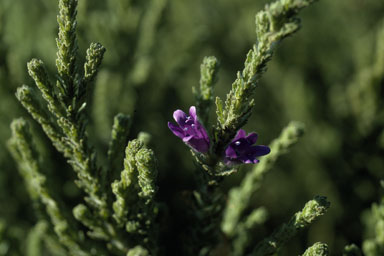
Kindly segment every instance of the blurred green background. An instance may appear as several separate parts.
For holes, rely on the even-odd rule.
[[[325,217],[297,237],[282,251],[282,255],[297,255],[316,241],[326,242],[334,254],[340,253],[345,245],[353,242],[360,246],[363,240],[372,236],[372,227],[367,223],[369,206],[380,199],[379,180],[384,178],[384,104],[384,0],[322,0],[302,12],[302,29],[279,46],[257,90],[255,111],[245,129],[259,133],[259,143],[268,145],[292,119],[306,124],[306,134],[290,153],[282,157],[266,178],[263,188],[255,199],[254,206],[266,205],[270,216],[265,226],[255,234],[255,241],[271,233],[281,222],[286,221],[310,199],[319,194],[327,196],[331,203],[331,208]],[[157,155],[159,164],[159,200],[168,205],[175,227],[170,226],[164,240],[172,236],[182,210],[177,208],[177,195],[194,187],[191,177],[194,167],[188,148],[168,130],[167,125],[175,109],[187,110],[194,102],[190,87],[198,85],[200,65],[204,56],[214,55],[222,62],[216,92],[222,98],[228,92],[238,70],[242,69],[245,55],[255,41],[254,16],[268,1],[260,0],[170,0],[166,1],[134,0],[79,0],[78,23],[79,58],[83,59],[87,47],[91,41],[101,42],[107,49],[101,70],[95,83],[93,105],[89,114],[92,118],[89,129],[90,139],[97,149],[101,164],[105,156],[114,115],[119,111],[133,115],[132,138],[144,130],[152,135],[151,146]],[[39,216],[35,212],[12,160],[6,148],[6,142],[10,135],[9,125],[12,119],[21,116],[31,119],[14,97],[17,86],[34,83],[27,73],[26,64],[33,57],[43,59],[54,79],[56,52],[55,40],[57,31],[57,0],[0,0],[0,255],[24,255],[26,237]],[[81,198],[72,181],[74,175],[61,156],[56,152],[35,123],[36,139],[44,153],[47,171],[58,193],[63,193],[67,206],[72,206]],[[249,167],[244,167],[240,172],[226,179],[223,185],[224,191],[237,184]],[[212,123],[216,116],[212,113]]]

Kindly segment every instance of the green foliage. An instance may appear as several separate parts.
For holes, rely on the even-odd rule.
[[[77,1],[60,1],[59,5],[60,13],[58,17],[59,31],[57,60],[58,80],[54,88],[50,82],[42,61],[32,60],[28,65],[28,70],[46,103],[47,107],[41,102],[35,90],[27,86],[20,87],[17,92],[17,98],[41,126],[58,151],[62,153],[77,174],[78,179],[76,183],[85,193],[84,204],[78,204],[73,210],[74,217],[89,229],[87,236],[92,239],[107,240],[109,249],[119,254],[128,253],[130,247],[141,243],[148,244],[151,240],[151,250],[154,250],[153,233],[151,229],[155,210],[153,204],[153,198],[155,191],[154,183],[157,175],[155,167],[153,152],[143,148],[141,143],[133,153],[128,143],[125,166],[132,176],[130,181],[131,185],[140,189],[129,190],[124,177],[125,171],[122,172],[122,186],[116,181],[112,187],[118,202],[113,204],[114,213],[112,216],[111,207],[106,186],[107,175],[97,165],[95,153],[88,143],[86,130],[87,120],[86,110],[90,84],[93,80],[101,63],[105,50],[103,46],[94,43],[88,48],[84,68],[84,75],[80,74],[76,65],[77,44],[76,35],[76,11]],[[13,136],[10,142],[10,147],[14,156],[19,162],[19,169],[24,178],[30,193],[33,199],[39,199],[46,205],[48,214],[55,228],[56,233],[60,242],[67,247],[71,255],[83,255],[104,254],[103,249],[93,250],[87,248],[89,242],[84,242],[84,234],[80,233],[62,216],[56,202],[52,197],[45,186],[46,177],[42,175],[37,161],[38,157],[30,140],[31,136],[24,120],[20,120],[13,123]],[[110,163],[118,158],[116,150],[120,149],[127,132],[128,118],[121,115],[116,117],[116,124],[113,129],[111,147],[109,153]],[[127,191],[137,193],[141,200],[137,202],[136,209],[139,213],[132,213],[129,218],[123,214],[127,211],[122,194],[126,195]],[[117,229],[121,228],[124,221],[126,233],[138,234],[141,238],[135,238],[127,245],[123,232]],[[137,165],[137,173],[132,170],[132,165]],[[111,223],[113,216],[118,225]]]
[[[329,255],[328,248],[328,246],[327,245],[323,243],[318,242],[316,243],[310,247],[304,252],[303,256],[325,256]]]
[[[263,207],[259,207],[261,208],[254,209],[246,218],[243,222],[240,222],[236,228],[236,236],[233,240],[233,248],[232,255],[243,255],[249,245],[251,244],[253,231],[260,227],[266,221],[267,217],[267,210]]]
[[[368,224],[367,226],[373,230],[369,237],[365,240],[362,246],[364,254],[369,256],[372,255],[379,255],[384,253],[384,198],[382,198],[380,204],[375,204],[377,203],[372,204],[371,211],[368,216],[366,216]]]
[[[217,109],[217,113],[219,124],[215,135],[216,143],[215,153],[220,153],[224,150],[224,146],[226,146],[234,136],[238,129],[246,123],[251,113],[251,111],[255,103],[253,97],[256,87],[261,76],[266,71],[266,66],[272,57],[275,45],[288,36],[296,32],[299,27],[299,21],[296,16],[300,10],[313,2],[312,0],[304,1],[289,1],[277,1],[274,3],[266,6],[264,11],[259,12],[256,16],[256,29],[257,41],[252,50],[248,52],[243,71],[237,73],[237,78],[232,85],[232,88],[226,99],[224,109],[222,101],[218,98],[216,99]]]
[[[360,246],[366,255],[378,256],[383,254],[381,201],[365,211],[366,206],[377,200],[379,192],[377,180],[383,180],[383,108],[381,99],[383,83],[383,2],[374,0],[360,1],[355,0],[321,1],[313,7],[301,10],[316,1],[304,0],[281,0],[262,6],[268,1],[199,0],[195,1],[67,0],[2,0],[0,4],[0,173],[0,206],[0,230],[0,255],[216,255],[264,255],[279,254],[328,255],[328,248],[344,255],[361,255]],[[190,105],[197,105],[199,118],[211,136],[211,148],[208,156],[192,152],[197,162],[193,165],[188,151],[165,127],[175,109],[184,109]],[[270,141],[271,153],[254,166],[226,166],[222,161],[222,154],[236,132],[246,124],[245,129],[257,130],[262,144]],[[271,234],[271,230],[287,219],[287,213],[299,208],[314,194],[325,194],[332,202],[332,209],[318,224],[314,223],[330,205],[323,197],[317,197],[306,204],[303,210]],[[53,39],[58,4],[58,34],[55,46]],[[256,16],[256,44],[254,39],[252,17],[257,10],[261,10]],[[277,139],[272,140],[290,120],[299,120],[288,125]],[[217,121],[211,110],[215,98]],[[300,27],[299,12],[304,25],[300,33],[296,33]],[[247,51],[243,69],[234,77],[235,71],[240,69]],[[358,244],[344,246],[349,240]],[[18,85],[29,84],[33,81],[36,86]]]
[[[126,151],[126,156],[124,160],[124,169],[121,173],[121,179],[112,183],[112,190],[116,197],[116,200],[113,204],[114,215],[113,216],[119,226],[125,226],[126,231],[133,235],[137,235],[141,238],[137,241],[144,239],[145,244],[149,242],[153,243],[152,239],[145,238],[145,236],[153,236],[153,230],[154,220],[157,210],[154,205],[154,197],[156,190],[156,186],[155,182],[157,177],[156,166],[153,151],[146,149],[140,140],[134,140],[129,142]]]
[[[345,246],[343,254],[343,256],[360,256],[362,255],[361,250],[354,244],[349,245]]]
[[[107,186],[114,180],[118,177],[118,172],[116,171],[120,169],[120,164],[123,160],[123,153],[128,139],[128,135],[131,123],[131,119],[128,115],[120,114],[116,115],[114,119],[114,123],[112,129],[111,138],[108,150],[108,166],[103,171],[102,175],[102,179],[105,183],[104,186]]]
[[[267,62],[272,58],[273,50],[276,44],[286,37],[297,31],[299,27],[299,21],[296,16],[301,9],[307,6],[314,1],[277,1],[273,4],[267,5],[264,11],[259,12],[256,16],[256,29],[257,41],[252,50],[248,52],[243,71],[237,73],[237,78],[232,85],[232,88],[228,95],[224,106],[220,98],[216,98],[218,123],[213,134],[213,144],[210,155],[200,157],[196,154],[197,159],[206,170],[212,175],[220,176],[229,174],[235,170],[228,171],[228,168],[219,161],[226,147],[234,137],[236,133],[247,121],[250,116],[254,103],[253,97],[258,82],[261,76],[265,72]],[[203,114],[203,122],[206,122],[206,118],[207,114]],[[202,104],[198,96],[197,100],[198,106]],[[200,92],[205,91],[201,84]],[[203,67],[208,64],[203,63]],[[211,103],[206,104],[207,106]]]
[[[213,102],[214,96],[214,86],[217,81],[217,75],[219,67],[219,62],[215,57],[211,56],[212,57],[205,57],[200,67],[200,86],[198,90],[194,87],[192,88],[194,93],[197,106],[197,112],[203,124],[207,125],[211,106]]]
[[[284,224],[278,229],[269,237],[258,243],[253,251],[252,255],[271,255],[275,254],[280,247],[290,239],[299,231],[306,227],[321,216],[325,214],[330,205],[330,203],[323,197],[317,196],[312,200],[306,203],[302,211],[298,212],[293,216],[289,222]]]
[[[62,211],[48,189],[46,183],[46,178],[42,173],[41,167],[38,160],[39,157],[31,140],[32,137],[27,124],[23,119],[17,119],[12,124],[12,137],[8,144],[14,158],[18,161],[20,173],[23,177],[32,199],[41,201],[41,203],[45,205],[47,213],[54,227],[54,230],[59,238],[60,242],[67,247],[67,248],[72,255],[90,255],[90,254],[82,250],[79,244],[82,240],[80,235],[63,215]]]
[[[347,94],[347,98],[351,113],[357,121],[359,131],[364,134],[369,133],[374,126],[383,124],[382,118],[376,118],[383,116],[382,109],[382,102],[380,102],[380,88],[384,74],[383,50],[384,48],[384,25],[381,23],[377,33],[376,44],[374,50],[372,62],[366,67],[363,67],[355,76],[348,88]]]

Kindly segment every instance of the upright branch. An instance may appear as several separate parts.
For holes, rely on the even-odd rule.
[[[261,76],[266,70],[266,66],[272,57],[275,47],[285,38],[296,32],[300,26],[300,20],[296,17],[299,11],[317,0],[279,0],[269,5],[266,5],[264,10],[256,14],[256,31],[257,41],[247,55],[245,62],[243,71],[237,73],[237,78],[232,85],[232,88],[228,95],[224,105],[221,99],[217,97],[216,100],[218,123],[216,127],[213,152],[218,155],[220,155],[239,129],[246,123],[251,114],[251,111],[255,103],[253,98],[255,90]]]
[[[261,256],[274,255],[280,247],[281,247],[298,232],[308,226],[316,220],[321,216],[325,214],[328,209],[330,204],[325,197],[317,196],[312,200],[307,202],[302,211],[298,212],[293,216],[289,222],[284,224],[274,232],[271,236],[266,238],[262,241],[257,244],[254,249],[251,255],[254,256]]]
[[[214,86],[218,79],[217,74],[219,70],[219,64],[218,60],[213,56],[203,58],[203,62],[200,67],[200,82],[198,90],[193,86],[192,90],[194,94],[197,105],[197,112],[203,125],[208,128],[208,120],[211,106],[213,102],[214,98]]]
[[[50,82],[48,74],[45,66],[43,61],[36,59],[32,59],[27,65],[29,75],[33,78],[37,87],[41,92],[42,96],[47,103],[49,111],[57,118],[64,115],[65,111],[61,105],[56,103],[60,101],[59,100],[55,92],[55,88],[51,82]]]
[[[57,21],[59,25],[59,30],[58,37],[56,40],[58,50],[57,55],[56,64],[59,75],[59,79],[57,82],[60,97],[66,104],[70,104],[74,94],[77,81],[76,60],[78,47],[77,45],[76,32],[77,22],[76,20],[78,0],[59,0],[59,14],[57,17]]]
[[[36,90],[34,88],[24,85],[17,89],[16,94],[16,98],[20,101],[23,106],[41,126],[44,131],[58,151],[62,152],[67,156],[66,148],[61,138],[63,136],[62,133],[57,125],[53,120],[54,120],[51,114],[40,101]]]
[[[59,14],[58,18],[59,28],[59,35],[57,41],[58,50],[56,63],[58,71],[58,81],[55,88],[50,81],[42,60],[34,59],[28,63],[28,71],[30,75],[34,80],[37,87],[40,91],[48,107],[42,104],[37,96],[36,91],[30,87],[26,86],[19,88],[16,95],[23,105],[41,125],[47,135],[52,141],[55,147],[67,157],[69,162],[78,175],[78,179],[77,184],[89,195],[87,201],[96,209],[106,209],[104,196],[100,190],[100,184],[99,169],[96,165],[95,154],[92,148],[88,145],[86,132],[87,118],[84,112],[86,105],[87,86],[91,83],[96,74],[101,62],[105,49],[99,44],[93,42],[87,52],[86,61],[84,67],[85,71],[84,75],[79,74],[76,68],[76,56],[77,52],[76,33],[76,12],[77,0],[61,0],[59,3]]]
[[[91,43],[89,48],[87,49],[86,56],[86,61],[84,64],[84,74],[83,78],[80,82],[76,89],[75,99],[77,100],[78,104],[80,108],[85,107],[84,105],[79,105],[80,104],[84,104],[88,99],[86,98],[87,94],[90,95],[93,90],[89,87],[95,78],[102,61],[104,54],[106,50],[100,43]]]
[[[53,225],[54,230],[58,237],[60,242],[67,248],[71,255],[82,256],[86,256],[90,255],[84,247],[84,241],[83,234],[75,229],[75,228],[63,214],[63,209],[61,209],[49,190],[46,185],[46,178],[42,172],[41,165],[38,160],[39,158],[36,150],[31,139],[32,135],[26,122],[22,119],[18,119],[13,121],[11,126],[12,130],[12,136],[8,144],[13,157],[18,160],[18,166],[21,174],[30,192],[30,194],[34,199],[38,198],[45,207],[49,217]]]
[[[111,133],[111,138],[108,149],[107,156],[107,168],[103,171],[102,176],[102,180],[105,186],[110,185],[113,181],[117,179],[121,169],[121,164],[123,161],[124,155],[124,151],[127,144],[128,139],[128,135],[130,128],[132,120],[131,120],[130,116],[119,113],[115,116],[113,125]]]
[[[73,210],[74,217],[88,228],[87,237],[106,241],[108,249],[116,255],[125,255],[134,247],[141,244],[150,245],[150,251],[154,252],[155,245],[154,232],[149,231],[153,226],[153,220],[156,210],[153,201],[155,186],[156,169],[153,152],[140,146],[139,152],[134,155],[137,173],[133,186],[140,188],[134,191],[137,195],[136,212],[126,220],[130,223],[120,223],[118,218],[113,218],[112,193],[107,185],[111,185],[114,175],[108,175],[97,166],[95,150],[89,145],[86,131],[88,120],[85,109],[89,106],[90,87],[99,69],[105,50],[101,44],[92,43],[87,51],[83,74],[76,67],[77,46],[76,41],[76,10],[77,0],[60,0],[59,5],[60,12],[58,17],[59,29],[59,35],[57,41],[58,50],[57,57],[58,81],[55,87],[50,81],[46,70],[42,61],[34,59],[28,63],[28,70],[30,75],[34,80],[38,90],[28,86],[23,86],[17,90],[16,96],[22,104],[42,127],[44,131],[57,149],[67,158],[69,163],[77,174],[76,184],[85,192],[85,203],[78,204]],[[76,243],[85,238],[82,232],[66,235],[71,226],[61,216],[55,201],[45,192],[37,195],[47,206],[47,210],[55,227],[60,224],[58,236],[63,244],[79,252],[76,244],[71,245],[73,239]],[[127,116],[118,115],[112,136],[111,145],[108,155],[110,163],[107,170],[117,167],[117,163],[111,163],[121,157],[117,151],[123,150],[126,143],[129,120]],[[132,229],[140,234],[128,243],[130,234]],[[22,143],[24,137],[16,136],[13,144]],[[104,249],[96,249],[99,253],[104,253]],[[21,157],[14,151],[16,160]],[[44,101],[37,95],[39,90]],[[36,174],[34,178],[41,177]],[[38,167],[30,167],[34,170]],[[137,222],[140,226],[136,227]]]
[[[119,226],[125,229],[130,235],[130,239],[129,243],[135,245],[139,244],[153,253],[156,251],[155,245],[156,239],[156,231],[154,221],[158,211],[154,199],[157,188],[155,184],[157,178],[156,161],[152,150],[145,148],[143,142],[139,140],[134,140],[129,142],[126,151],[126,155],[124,161],[124,169],[121,173],[121,178],[112,183],[112,190],[116,197],[113,207],[114,212],[113,217]]]

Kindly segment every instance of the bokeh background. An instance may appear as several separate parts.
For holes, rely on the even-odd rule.
[[[317,241],[326,242],[334,254],[340,254],[345,245],[353,242],[360,246],[363,240],[373,235],[369,212],[372,203],[379,201],[381,194],[379,181],[384,178],[384,110],[383,106],[384,88],[384,0],[321,0],[301,13],[303,28],[279,46],[257,90],[255,111],[245,129],[258,132],[261,145],[270,143],[291,120],[302,121],[306,126],[306,134],[290,153],[281,158],[266,178],[262,189],[255,198],[254,207],[265,205],[270,216],[264,227],[255,233],[255,241],[271,233],[281,222],[286,221],[308,201],[318,194],[327,196],[331,203],[330,211],[319,221],[297,237],[283,249],[282,255],[299,255],[308,246]],[[170,0],[166,1],[134,0],[79,0],[78,25],[79,59],[83,61],[86,49],[91,41],[101,42],[107,49],[102,67],[95,82],[93,104],[89,113],[91,120],[89,131],[90,139],[98,152],[101,165],[104,161],[114,114],[120,112],[132,114],[133,122],[130,138],[135,138],[142,130],[152,135],[150,146],[155,150],[159,164],[159,200],[167,205],[175,224],[169,227],[165,238],[170,238],[182,211],[177,208],[177,195],[194,187],[192,176],[194,167],[189,150],[168,129],[166,125],[175,109],[187,110],[194,102],[190,87],[198,85],[200,65],[204,56],[215,56],[222,62],[215,94],[225,97],[238,71],[242,69],[245,55],[255,41],[254,14],[270,1],[260,0]],[[15,165],[6,148],[6,142],[10,136],[9,123],[15,118],[23,116],[31,122],[47,168],[47,173],[56,192],[62,194],[68,207],[74,206],[82,196],[73,183],[74,174],[63,158],[53,148],[40,129],[16,100],[14,94],[18,86],[34,83],[27,73],[26,64],[32,57],[42,59],[50,70],[51,78],[55,78],[57,0],[0,0],[0,255],[25,255],[25,248],[29,231],[41,214],[35,212]],[[245,166],[240,172],[226,179],[223,185],[224,191],[237,184],[249,168]],[[213,112],[211,120],[215,124],[215,116]]]

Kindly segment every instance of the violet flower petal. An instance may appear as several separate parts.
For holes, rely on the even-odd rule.
[[[226,157],[231,158],[236,158],[237,156],[236,152],[235,151],[232,147],[229,146],[225,151],[225,153]]]
[[[266,155],[270,153],[270,148],[266,146],[262,145],[258,145],[253,147],[254,149],[254,155],[257,156],[261,156]]]
[[[188,136],[182,138],[183,142],[187,143],[188,142],[192,139],[193,139],[194,136],[192,135]]]
[[[246,137],[246,140],[251,144],[255,144],[257,142],[258,136],[256,133],[252,133],[250,134]]]
[[[243,138],[247,135],[246,134],[245,130],[241,129],[237,132],[237,133],[234,139],[233,140],[233,141],[237,140],[241,138]]]
[[[233,140],[228,146],[225,151],[225,157],[224,162],[228,165],[233,165],[243,163],[248,164],[253,163],[257,163],[260,161],[256,157],[262,156],[267,154],[270,152],[270,148],[266,146],[258,145],[252,145],[256,143],[258,136],[256,133],[251,133],[247,136],[244,130],[240,129]]]
[[[195,150],[199,152],[204,153],[208,152],[209,148],[209,143],[210,143],[208,135],[206,130],[198,120],[196,113],[196,108],[192,105],[189,110],[189,116],[181,110],[176,110],[173,115],[174,118],[177,123],[177,125],[168,122],[169,129],[177,136],[183,140],[183,142]]]
[[[197,120],[197,117],[196,110],[195,106],[191,106],[189,110],[189,113],[192,118],[192,119]]]
[[[184,133],[182,129],[178,126],[177,126],[174,124],[170,122],[168,122],[168,126],[169,128],[173,133],[175,135],[180,138],[183,138],[184,137]]]
[[[192,138],[188,143],[191,147],[195,149],[199,152],[204,153],[208,152],[209,148],[209,142],[208,144],[206,140],[198,139],[196,139]]]
[[[186,120],[187,120],[187,116],[186,113],[185,113],[181,110],[176,110],[173,115],[174,118],[177,123],[181,126],[183,126],[184,125]]]

